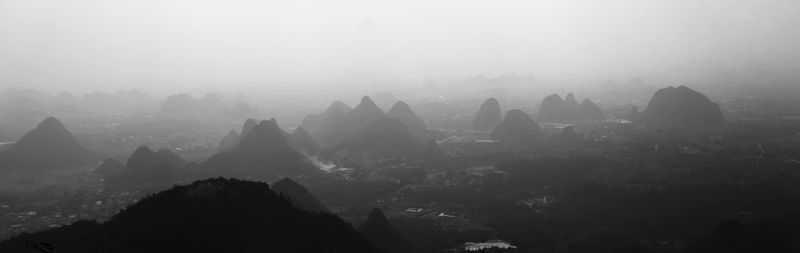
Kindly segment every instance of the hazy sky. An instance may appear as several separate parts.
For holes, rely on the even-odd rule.
[[[491,75],[509,72],[529,73],[552,77],[579,75],[597,79],[622,78],[659,70],[669,65],[693,60],[710,58],[734,65],[752,60],[778,62],[797,60],[800,52],[800,0],[592,0],[458,1],[406,0],[398,1],[218,0],[0,0],[0,87],[37,87],[55,91],[129,88],[183,90],[193,87],[217,87],[222,89],[302,82],[313,83],[349,76],[378,79],[449,80],[484,74]]]

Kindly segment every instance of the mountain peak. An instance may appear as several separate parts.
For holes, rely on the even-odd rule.
[[[35,128],[29,131],[12,146],[0,155],[0,168],[37,169],[48,169],[81,165],[87,165],[98,160],[93,153],[85,149],[74,137],[59,120],[53,117],[48,117],[37,125]]]
[[[524,143],[529,143],[535,140],[542,135],[542,131],[539,125],[526,113],[517,109],[513,109],[508,111],[505,118],[501,124],[497,126],[491,134],[492,137],[502,140],[506,140]]]
[[[368,106],[373,106],[377,107],[377,106],[372,99],[368,96],[363,96],[360,101],[360,102],[359,106],[363,106],[361,105]]]
[[[480,130],[491,130],[495,128],[502,120],[502,112],[498,100],[494,98],[489,98],[483,102],[479,109],[473,122],[473,129]]]

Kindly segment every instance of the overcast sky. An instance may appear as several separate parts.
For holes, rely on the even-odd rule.
[[[581,76],[600,79],[623,78],[660,70],[670,65],[697,59],[713,59],[734,65],[749,61],[786,62],[798,59],[800,52],[800,4],[795,0],[600,0],[446,1],[418,0],[385,1],[377,0],[350,1],[176,0],[0,0],[0,87],[32,87],[56,91],[130,88],[179,90],[197,87],[226,89],[301,82],[316,83],[347,76],[381,79],[451,80],[483,74],[492,75],[510,72],[527,73],[554,78],[561,76]]]

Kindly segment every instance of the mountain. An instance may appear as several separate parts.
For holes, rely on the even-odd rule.
[[[503,113],[500,109],[500,103],[494,98],[490,98],[483,102],[478,110],[478,112],[475,116],[475,119],[472,123],[472,129],[479,130],[492,130],[503,121]]]
[[[373,208],[370,212],[366,221],[359,226],[358,230],[377,247],[380,249],[390,253],[397,253],[414,252],[414,247],[399,233],[392,227],[384,213],[384,212],[377,208]]]
[[[582,103],[580,104],[579,109],[579,115],[581,120],[586,121],[600,121],[605,120],[605,115],[601,109],[594,103],[588,99],[584,99]]]
[[[218,152],[223,152],[231,149],[236,146],[236,145],[239,141],[241,137],[239,135],[236,131],[231,130],[224,136],[220,142],[218,149]]]
[[[118,185],[148,184],[153,183],[159,184],[162,183],[170,183],[176,180],[180,171],[188,162],[170,150],[164,149],[155,152],[146,146],[141,146],[134,151],[128,159],[125,166],[119,173],[111,174],[105,177],[106,181],[111,184]]]
[[[150,196],[122,210],[107,222],[80,221],[67,226],[38,232],[19,235],[0,243],[0,252],[38,253],[43,252],[242,252],[378,252],[373,245],[348,224],[335,215],[323,212],[308,212],[293,206],[290,201],[270,189],[266,183],[230,179],[214,178],[194,182],[188,185],[177,186]]]
[[[331,121],[335,121],[339,119],[340,116],[345,114],[353,110],[349,106],[340,101],[335,101],[323,112],[319,114],[311,114],[306,116],[302,121],[300,126],[307,130],[310,134],[314,135],[318,133],[324,126],[331,123]]]
[[[541,121],[556,122],[560,122],[565,121],[567,117],[564,112],[563,105],[563,101],[558,94],[552,94],[552,95],[545,97],[540,104],[539,111],[537,115],[537,119]]]
[[[200,165],[213,175],[218,175],[242,177],[253,177],[261,179],[267,179],[274,178],[280,175],[296,175],[315,170],[313,165],[298,151],[291,147],[284,133],[277,125],[275,121],[262,121],[245,136],[241,140],[233,149],[213,156]]]
[[[298,150],[307,154],[314,154],[318,152],[319,148],[308,132],[302,127],[297,127],[292,133],[289,139],[291,146]]]
[[[377,119],[386,117],[387,116],[368,96],[364,96],[361,100],[360,104],[352,110],[341,117],[341,119],[330,125],[323,128],[320,132],[318,142],[322,147],[328,147],[333,146],[345,139],[354,136],[362,130],[368,125]]]
[[[508,111],[504,120],[499,126],[494,129],[490,136],[500,140],[507,140],[524,143],[530,143],[534,141],[542,135],[542,131],[539,125],[526,113],[520,110],[513,109]]]
[[[421,143],[425,143],[429,139],[430,139],[427,135],[427,127],[424,122],[412,111],[408,104],[402,101],[397,101],[391,108],[387,113],[388,117],[399,120],[407,127],[409,131],[416,140]]]
[[[411,134],[405,124],[396,119],[385,117],[374,121],[357,134],[343,141],[333,149],[339,153],[345,153],[348,158],[357,162],[370,162],[382,159],[400,158],[409,156],[418,152],[422,146]]]
[[[240,136],[240,138],[243,138],[249,134],[258,124],[254,119],[247,119],[243,125]]]
[[[647,108],[641,113],[641,120],[654,123],[683,123],[690,122],[713,123],[724,121],[719,104],[710,101],[704,94],[693,90],[685,86],[671,87],[658,90],[648,104]]]
[[[572,123],[586,121],[595,121],[604,120],[605,116],[601,109],[589,99],[584,99],[579,105],[573,93],[568,93],[563,101],[558,94],[553,94],[544,98],[541,103],[537,119],[541,121],[561,123]]]
[[[98,157],[81,145],[58,119],[52,117],[48,117],[37,125],[34,129],[28,132],[12,146],[0,155],[0,169],[47,169],[64,168],[74,166],[88,165],[98,161]]]
[[[286,177],[272,184],[271,190],[288,198],[293,205],[307,211],[316,212],[330,212],[321,202],[302,185],[287,177]]]

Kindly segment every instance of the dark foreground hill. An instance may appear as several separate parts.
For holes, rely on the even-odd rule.
[[[38,124],[36,128],[28,132],[15,144],[0,155],[0,169],[50,169],[86,165],[91,164],[99,160],[97,156],[79,144],[73,136],[59,120],[53,117],[49,117]]]
[[[63,253],[78,252],[82,253],[101,252],[339,252],[377,252],[374,246],[349,225],[334,215],[322,212],[316,213],[305,211],[292,205],[289,200],[274,192],[264,183],[219,178],[198,181],[186,186],[178,186],[148,197],[118,213],[109,222],[80,221],[69,226],[28,234],[22,234],[0,243],[0,252],[54,252]]]
[[[392,227],[384,212],[377,208],[373,208],[370,212],[366,221],[359,226],[359,231],[377,247],[382,250],[392,253],[406,253],[415,252],[414,246],[409,242],[398,232]]]
[[[330,212],[321,202],[302,185],[287,177],[280,180],[274,183],[271,188],[274,192],[281,194],[290,199],[293,205],[307,211],[318,212]]]

